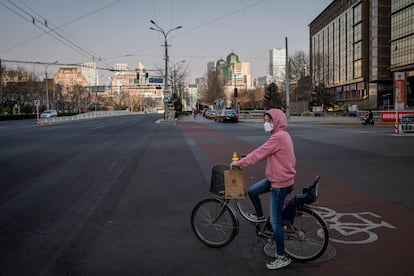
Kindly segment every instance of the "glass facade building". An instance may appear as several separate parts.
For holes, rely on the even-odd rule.
[[[383,97],[392,93],[392,75],[390,71],[390,39],[391,35],[390,18],[390,0],[335,0],[316,18],[309,24],[310,36],[310,64],[313,87],[326,87],[335,98],[336,102],[344,104],[357,104],[360,109],[369,109],[380,108],[383,104]]]
[[[391,72],[396,73],[402,73],[405,88],[404,91],[404,108],[414,109],[414,0],[391,0]]]
[[[273,77],[273,81],[274,81],[278,84],[279,84],[285,81],[285,77],[286,69],[285,71],[286,63],[286,49],[278,49],[274,48],[269,51],[269,74]]]

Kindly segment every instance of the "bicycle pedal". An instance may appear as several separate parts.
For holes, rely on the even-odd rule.
[[[284,225],[283,228],[284,232],[287,233],[295,233],[295,230],[292,225]]]
[[[273,232],[269,230],[264,230],[263,233],[264,235],[271,236],[273,235]]]

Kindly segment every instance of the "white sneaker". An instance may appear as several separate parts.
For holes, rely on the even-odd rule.
[[[265,217],[264,216],[258,217],[256,216],[258,215],[252,214],[247,214],[247,217],[251,220],[258,222],[261,222],[265,220]]]
[[[291,259],[286,256],[277,256],[275,260],[267,264],[266,265],[267,269],[273,270],[276,269],[282,268],[287,266],[292,262]]]

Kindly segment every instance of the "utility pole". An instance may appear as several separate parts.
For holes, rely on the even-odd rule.
[[[45,67],[45,86],[46,84],[45,90],[46,96],[45,94],[46,107],[47,111],[49,108],[49,103],[48,86],[48,75],[47,70],[49,65],[52,65],[58,63],[58,61],[54,61],[56,62],[46,64]],[[46,63],[35,62],[40,64],[44,64]]]
[[[80,86],[77,86],[78,94],[78,113],[81,114],[81,93]]]
[[[48,91],[49,93],[48,88],[48,80],[47,67],[46,65],[45,76],[45,81],[46,89],[45,87],[46,95],[46,109],[49,110],[49,96],[47,95],[49,95]]]
[[[0,103],[2,104],[3,95],[2,90],[3,92],[2,87],[2,73],[3,75],[2,61],[0,57]],[[2,107],[1,105],[0,107]]]
[[[288,120],[290,117],[290,109],[289,84],[289,68],[288,49],[288,39],[286,36],[285,38],[286,55],[285,68],[286,66],[285,71],[286,79],[285,77],[286,87],[286,116]]]

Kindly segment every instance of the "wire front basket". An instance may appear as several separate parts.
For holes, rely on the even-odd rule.
[[[210,188],[210,192],[214,193],[215,194],[220,195],[224,194],[225,189],[224,182],[224,171],[230,169],[230,167],[225,165],[217,165],[212,167],[212,171]]]

